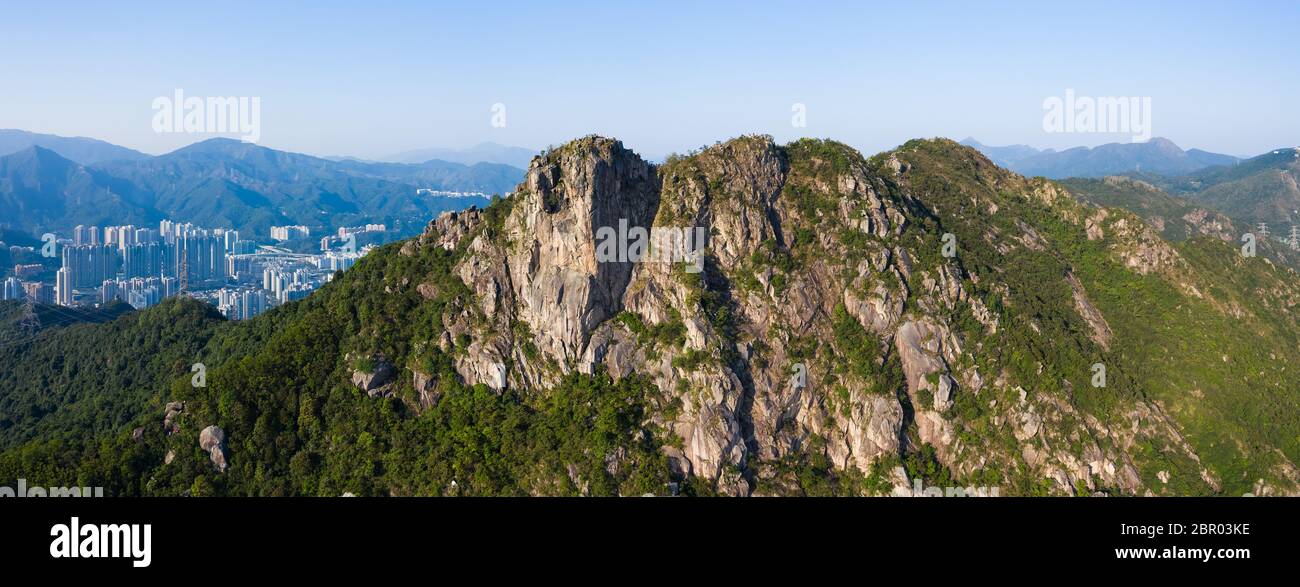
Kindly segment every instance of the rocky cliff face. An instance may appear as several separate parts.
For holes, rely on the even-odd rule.
[[[1028,180],[996,167],[975,151],[942,141],[918,141],[869,160],[841,144],[809,140],[780,147],[767,138],[751,135],[652,166],[611,138],[586,137],[535,158],[517,191],[490,209],[444,214],[402,252],[411,256],[424,246],[462,252],[454,269],[470,292],[445,308],[440,348],[454,352],[456,373],[466,382],[543,393],[567,372],[605,370],[616,378],[644,375],[664,394],[650,419],[681,440],[666,448],[675,477],[698,476],[726,495],[779,494],[798,490],[792,464],[816,456],[844,477],[872,478],[881,492],[908,492],[914,483],[899,464],[918,454],[929,455],[954,478],[1012,485],[1001,493],[1163,493],[1172,472],[1211,492],[1220,486],[1169,413],[1118,369],[1113,350],[1117,333],[1095,291],[1098,281],[1071,250],[1097,255],[1087,262],[1199,292],[1179,253],[1133,215],[1083,206],[1049,181]],[[666,248],[649,245],[645,256],[601,254],[611,234],[634,252],[638,235],[691,234],[698,228],[704,236],[700,258],[662,254]],[[1182,470],[1151,470],[1150,451],[1170,455]],[[422,404],[436,401],[428,374],[414,373]],[[1046,275],[1029,292],[1024,277],[1031,273]]]

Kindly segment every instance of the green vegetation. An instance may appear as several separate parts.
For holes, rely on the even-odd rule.
[[[702,274],[671,269],[686,303],[664,306],[658,319],[624,310],[611,323],[637,339],[646,355],[686,372],[730,367],[742,390],[735,411],[747,443],[755,423],[761,381],[788,378],[795,363],[804,363],[818,383],[809,397],[825,427],[802,429],[780,459],[725,465],[724,477],[750,480],[759,494],[872,495],[890,492],[895,466],[928,486],[1001,486],[1004,494],[1041,495],[1063,491],[1034,467],[1008,416],[1010,405],[1059,406],[1043,418],[1043,449],[1082,455],[1086,444],[1129,454],[1142,484],[1163,493],[1241,495],[1261,480],[1287,487],[1282,460],[1300,461],[1300,390],[1288,369],[1300,362],[1300,277],[1282,265],[1240,257],[1235,243],[1198,235],[1192,224],[1172,222],[1188,213],[1185,201],[1142,195],[1143,185],[1092,180],[1066,183],[1082,201],[1136,207],[1145,219],[1166,218],[1163,241],[1149,237],[1138,216],[1114,208],[1090,234],[1083,221],[1097,211],[1042,180],[1024,180],[944,140],[914,141],[870,161],[832,141],[802,140],[761,154],[785,171],[770,234],[755,234],[732,267],[709,254]],[[103,485],[114,495],[628,495],[665,492],[671,473],[662,448],[685,442],[659,426],[703,405],[711,390],[685,379],[662,391],[643,376],[565,373],[533,343],[534,329],[520,319],[492,320],[456,271],[468,238],[458,248],[383,246],[310,297],[234,324],[194,301],[171,300],[144,312],[37,309],[44,328],[34,336],[19,331],[20,304],[0,304],[0,483],[20,477],[46,485]],[[922,342],[963,349],[944,356],[959,383],[944,417],[957,442],[936,447],[922,441],[920,412],[933,409],[939,373],[925,375],[926,389],[908,394],[896,343],[859,322],[845,288],[864,295],[881,288],[904,302],[901,318],[941,326],[955,336]],[[695,206],[755,212],[724,163],[726,149],[773,148],[767,141],[749,137],[691,157],[675,157],[660,170],[680,201],[661,200],[658,221],[696,216]],[[842,424],[865,392],[898,399],[906,448],[877,459],[867,472],[833,466],[846,447]],[[490,389],[461,383],[455,366],[473,342],[503,342],[557,381],[550,389]],[[859,190],[841,194],[850,173],[907,218],[882,236],[850,221],[867,206]],[[197,445],[198,430],[215,423],[227,432],[229,470],[219,475]],[[492,202],[475,232],[504,247],[512,198]],[[396,371],[387,397],[370,397],[350,383],[354,371],[377,372],[386,363]],[[1130,440],[1095,433],[1101,426],[1128,432],[1141,407],[1167,415],[1175,436],[1149,432],[1165,424],[1149,418]],[[687,320],[707,325],[705,349],[685,349]],[[183,400],[177,435],[162,430],[164,405]],[[958,450],[990,457],[975,469],[942,461]],[[685,494],[710,494],[712,479],[680,480]],[[206,387],[191,386],[191,364],[206,364]],[[1106,386],[1091,385],[1092,365],[1106,366]],[[946,233],[956,236],[956,257],[940,253]],[[782,305],[806,298],[814,304],[783,316]],[[899,271],[859,270],[887,257]],[[746,323],[754,315],[773,316],[772,324]],[[1202,479],[1202,467],[1217,479],[1218,488]],[[752,314],[742,303],[766,304]]]
[[[914,167],[909,177],[913,191],[926,194],[926,204],[940,210],[941,228],[918,223],[912,229],[955,233],[959,244],[958,265],[979,280],[970,293],[996,314],[1001,328],[992,336],[971,321],[968,307],[958,307],[955,322],[971,344],[986,350],[975,357],[983,374],[1006,369],[1025,390],[1067,398],[1074,408],[1117,423],[1134,400],[1159,401],[1175,420],[1204,466],[1221,480],[1220,494],[1241,496],[1258,479],[1287,484],[1279,475],[1277,454],[1260,447],[1274,447],[1293,462],[1300,458],[1300,398],[1286,366],[1300,362],[1300,320],[1288,309],[1298,278],[1292,270],[1276,268],[1263,259],[1242,259],[1234,243],[1206,237],[1189,238],[1172,246],[1184,264],[1145,276],[1122,265],[1116,252],[1135,245],[1116,241],[1114,223],[1125,218],[1130,227],[1141,227],[1139,219],[1114,209],[1102,228],[1109,238],[1089,241],[1082,226],[1065,219],[1088,214],[1078,203],[1019,197],[992,187],[1009,185],[1000,171],[957,156],[941,141],[912,141],[898,151]],[[1148,480],[1161,470],[1170,472],[1170,493],[1212,493],[1199,477],[1199,471],[1173,446],[1141,448],[1148,460],[1140,472]],[[1091,329],[1075,310],[1071,291],[1062,276],[1073,273],[1113,330],[1108,350],[1091,340]],[[957,394],[956,410],[965,434],[986,438],[998,434],[983,421],[982,408]],[[1000,252],[986,234],[1022,239],[1031,226],[1047,253],[1020,246]],[[1098,389],[1089,383],[1089,366],[1099,361],[1107,366],[1107,387]],[[1013,479],[1016,491],[1031,494],[1041,489],[1033,481]],[[998,204],[996,215],[974,202],[973,192]],[[1027,182],[1019,191],[1033,191],[1035,182]],[[1156,199],[1152,206],[1171,205],[1169,200]]]
[[[426,246],[415,256],[402,256],[396,244],[382,248],[309,298],[241,323],[224,322],[205,304],[175,299],[105,324],[77,324],[32,343],[1,346],[0,380],[6,388],[0,444],[0,479],[24,478],[40,484],[104,486],[109,495],[339,495],[347,491],[359,495],[624,495],[667,492],[668,464],[659,447],[672,439],[648,422],[647,402],[657,401],[658,391],[636,376],[613,382],[608,376],[571,374],[546,393],[495,392],[458,383],[449,358],[432,343],[441,334],[443,310],[461,304],[468,290],[450,270],[456,254]],[[350,369],[374,368],[375,356],[397,365],[415,365],[436,378],[440,402],[419,412],[408,374],[399,376],[395,398],[369,398],[349,383]],[[198,431],[212,423],[225,429],[230,470],[218,475],[197,443]],[[163,434],[163,404],[175,400],[186,401],[178,435]],[[190,365],[199,361],[207,366],[206,388],[191,387]],[[414,290],[422,282],[435,283],[439,296],[427,301]],[[69,395],[47,398],[48,388]],[[144,429],[141,440],[131,438],[136,427]]]
[[[97,313],[47,306],[37,307],[43,329],[31,337],[12,329],[22,305],[3,301],[4,326],[0,329],[0,396],[0,450],[12,449],[32,440],[61,441],[71,444],[102,434],[125,431],[152,406],[156,407],[155,427],[160,429],[164,388],[157,383],[182,377],[188,382],[193,364],[205,361],[203,346],[223,320],[213,308],[197,302],[170,300],[148,312],[131,312],[123,303]]]
[[[826,453],[826,439],[817,435],[810,437],[807,450],[787,456],[779,460],[756,463],[754,467],[758,471],[756,492],[760,494],[806,496],[852,496],[887,493],[892,486],[878,479],[869,479],[856,469],[852,468],[845,470],[835,468]]]

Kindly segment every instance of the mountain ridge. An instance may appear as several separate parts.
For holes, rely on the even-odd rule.
[[[1183,150],[1171,140],[1157,136],[1149,141],[1140,143],[1110,143],[1093,147],[1076,147],[1059,151],[1052,149],[1039,150],[1025,145],[998,147],[984,145],[972,138],[963,139],[962,144],[976,148],[1001,165],[1027,176],[1042,176],[1054,179],[1073,177],[1100,177],[1138,171],[1170,175],[1179,175],[1214,166],[1234,164],[1238,158],[1197,149]]]
[[[1296,493],[1300,408],[1284,371],[1297,357],[1299,281],[1294,271],[1240,256],[1234,243],[1199,235],[1171,244],[1132,212],[1082,203],[1055,182],[1017,175],[946,139],[917,140],[869,158],[840,143],[807,139],[783,145],[761,135],[740,137],[654,166],[612,139],[589,135],[536,157],[516,190],[489,206],[438,215],[418,238],[382,247],[303,301],[288,304],[247,322],[219,324],[197,353],[209,367],[206,388],[190,387],[188,364],[175,364],[128,421],[145,429],[139,442],[120,424],[103,440],[130,448],[132,475],[107,480],[128,492],[148,494],[601,495],[671,492],[737,495],[910,494],[912,485],[1000,487],[1004,495],[1222,495]],[[699,273],[681,261],[624,262],[599,258],[600,228],[705,228],[707,236]],[[55,463],[61,454],[32,436],[21,452],[0,452],[0,475],[19,470],[14,463]],[[229,438],[220,468],[194,443],[198,431],[216,424]],[[158,425],[168,402],[182,402],[176,433],[165,435]],[[86,359],[111,364],[114,345],[100,343]],[[41,371],[20,354],[0,364],[21,364]],[[31,395],[16,385],[15,408]],[[104,473],[84,464],[84,474],[98,480]],[[185,311],[180,300],[156,312]]]
[[[469,148],[459,149],[434,147],[410,150],[392,154],[382,158],[381,160],[402,163],[423,163],[429,160],[436,159],[471,165],[477,163],[489,163],[504,164],[519,168],[527,168],[536,152],[530,149],[497,144],[492,142],[484,142]]]
[[[193,144],[163,155],[129,160],[111,160],[84,167],[38,145],[0,158],[0,207],[19,229],[37,233],[49,230],[67,230],[76,225],[118,223],[149,224],[165,218],[212,227],[223,226],[263,235],[274,224],[303,224],[328,231],[339,225],[379,222],[407,231],[417,230],[427,216],[473,203],[486,203],[486,197],[453,198],[417,194],[422,187],[440,191],[498,193],[510,189],[523,171],[493,164],[469,166],[434,160],[421,165],[375,164],[331,161],[307,155],[275,150],[230,139],[214,138]],[[80,174],[74,178],[53,168],[69,168],[76,164]],[[31,179],[42,174],[50,180],[41,191]],[[40,210],[38,214],[25,214],[23,210]]]
[[[1219,210],[1249,225],[1256,225],[1261,222],[1279,225],[1300,223],[1300,187],[1296,184],[1300,176],[1300,147],[1285,147],[1238,162],[1233,165],[1209,167],[1184,175],[1171,177],[1152,174],[1131,174],[1137,178],[1158,185],[1171,193]]]
[[[76,224],[145,223],[155,222],[161,218],[156,211],[132,199],[130,189],[97,168],[86,166],[65,158],[54,151],[37,145],[0,158],[0,213],[12,227],[41,235],[40,227],[59,225],[59,219],[74,218]]]
[[[136,160],[148,158],[147,154],[96,139],[85,137],[65,137],[56,135],[36,133],[15,129],[0,129],[0,156],[5,156],[35,146],[59,152],[63,157],[86,165],[119,159]]]

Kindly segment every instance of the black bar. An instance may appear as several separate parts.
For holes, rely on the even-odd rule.
[[[1300,502],[1283,498],[1073,498],[719,499],[649,498],[601,499],[354,499],[182,499],[17,498],[0,500],[0,515],[5,520],[0,549],[12,566],[43,573],[85,573],[159,577],[206,568],[223,568],[222,574],[265,568],[305,576],[383,568],[384,573],[452,568],[488,555],[502,562],[492,573],[529,569],[542,574],[603,561],[644,561],[633,568],[660,569],[708,560],[758,571],[768,564],[825,565],[835,561],[878,561],[894,568],[912,564],[934,572],[1023,567],[1173,573],[1230,571],[1274,567],[1291,572],[1295,549],[1291,531]],[[75,518],[82,524],[151,524],[151,561],[147,568],[134,568],[130,559],[52,558],[51,528]],[[1155,548],[1158,555],[1169,547],[1247,550],[1249,558],[1119,560],[1115,549]],[[1159,536],[1121,534],[1123,525],[1165,528]],[[1194,534],[1196,523],[1237,534]],[[1186,534],[1169,535],[1170,524],[1183,524]]]

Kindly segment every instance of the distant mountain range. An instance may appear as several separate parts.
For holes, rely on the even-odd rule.
[[[523,169],[527,168],[537,151],[525,148],[500,145],[495,143],[486,142],[467,149],[427,148],[396,153],[383,158],[384,161],[403,163],[421,163],[435,159],[470,165],[477,163],[499,163]]]
[[[1161,222],[1170,220],[1171,239],[1188,231],[1181,215],[1196,212],[1190,206],[1222,214],[1235,221],[1239,231],[1267,222],[1277,234],[1288,231],[1290,225],[1300,224],[1300,147],[1284,147],[1247,159],[1193,149],[1185,151],[1167,139],[1156,138],[1146,143],[1108,144],[1093,148],[1080,147],[1063,151],[1041,150],[1026,145],[988,146],[968,137],[962,144],[977,149],[994,162],[1024,175],[1072,180],[1064,183],[1073,190],[1088,194],[1088,200],[1097,205],[1124,207]],[[1120,176],[1138,181],[1122,182]]]
[[[0,156],[7,155],[33,147],[40,147],[57,152],[65,158],[81,164],[86,165],[115,160],[141,160],[151,157],[144,153],[95,139],[82,137],[67,137],[10,129],[0,129]]]
[[[1080,147],[1063,151],[1041,150],[1025,145],[987,146],[970,137],[961,144],[975,148],[996,163],[1024,175],[1072,180],[1065,183],[1078,192],[1086,192],[1093,204],[1125,207],[1170,228],[1172,239],[1189,230],[1181,216],[1194,213],[1198,221],[1204,220],[1206,211],[1221,214],[1236,221],[1234,231],[1241,232],[1266,222],[1275,237],[1287,233],[1292,225],[1300,226],[1300,147],[1284,147],[1246,159],[1194,149],[1184,151],[1168,139],[1156,138],[1146,143],[1109,144],[1091,148]],[[1122,176],[1139,181],[1123,183],[1113,176]],[[1105,177],[1105,182],[1080,181]],[[1187,206],[1206,209],[1198,213]]]
[[[1300,147],[1288,147],[1274,150],[1229,166],[1210,167],[1181,176],[1167,177],[1154,174],[1128,174],[1161,187],[1170,193],[1218,210],[1252,226],[1262,222],[1272,224],[1275,230],[1286,230],[1285,226],[1300,223]]]
[[[439,212],[486,204],[486,196],[457,198],[417,194],[418,189],[503,194],[512,190],[523,177],[524,170],[493,162],[470,165],[434,160],[416,164],[377,163],[352,160],[336,161],[271,149],[230,139],[211,139],[156,157],[90,139],[53,140],[47,135],[9,133],[9,137],[26,136],[31,145],[0,158],[0,224],[34,234],[50,230],[65,231],[76,225],[151,224],[165,218],[212,227],[230,227],[264,236],[273,224],[301,224],[320,229],[378,221],[407,232],[419,229]],[[85,163],[72,158],[72,154],[95,162]]]
[[[139,224],[156,222],[160,217],[157,212],[130,198],[137,192],[132,186],[99,169],[74,162],[49,149],[34,146],[0,158],[0,217],[7,226],[34,234],[76,225]]]
[[[524,149],[487,143],[466,150],[428,149],[391,156],[415,162],[379,162],[348,158],[328,159],[270,149],[229,139],[210,139],[157,157],[91,138],[47,135],[18,130],[0,130],[0,226],[36,236],[46,231],[65,232],[76,225],[151,224],[165,218],[207,226],[233,227],[252,235],[265,235],[273,224],[303,224],[317,229],[377,221],[411,234],[442,211],[487,203],[484,197],[450,198],[417,194],[418,189],[493,194],[509,193],[522,179],[533,153]],[[1246,227],[1265,221],[1278,231],[1300,221],[1300,149],[1287,147],[1245,160],[1195,149],[1185,151],[1167,139],[1057,151],[1024,145],[990,146],[969,138],[961,143],[979,150],[996,163],[1024,175],[1057,178],[1098,178],[1123,175],[1138,179],[1188,203],[1222,213]],[[1114,182],[1090,191],[1115,195]],[[1125,198],[1153,202],[1128,188]],[[1104,204],[1134,207],[1117,201]]]
[[[1073,177],[1100,177],[1130,173],[1151,173],[1163,175],[1182,175],[1212,166],[1231,165],[1239,161],[1236,157],[1194,149],[1185,151],[1167,138],[1155,138],[1143,143],[1113,143],[1092,147],[1078,147],[1060,151],[1052,149],[1039,150],[1026,145],[987,146],[972,138],[968,138],[961,142],[980,151],[996,163],[1026,176],[1041,176],[1054,179]]]

